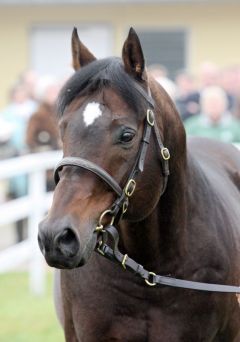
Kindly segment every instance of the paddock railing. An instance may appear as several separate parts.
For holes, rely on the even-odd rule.
[[[48,152],[37,153],[0,161],[0,181],[7,180],[12,177],[24,174],[28,175],[28,192],[27,196],[5,202],[0,205],[0,224],[4,227],[21,219],[28,218],[27,235],[27,239],[21,242],[6,248],[0,251],[0,273],[2,273],[18,269],[19,266],[25,263],[29,269],[29,283],[31,292],[38,295],[44,294],[45,288],[45,276],[46,264],[40,252],[37,242],[38,223],[44,216],[51,205],[52,197],[52,193],[46,193],[46,171],[53,168],[61,158],[63,152],[57,151],[50,151]],[[0,239],[4,239],[4,235]]]

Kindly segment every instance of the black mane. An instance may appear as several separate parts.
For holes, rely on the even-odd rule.
[[[121,59],[113,57],[100,60],[97,60],[78,70],[67,82],[61,90],[58,100],[58,112],[60,116],[62,116],[66,108],[76,97],[91,94],[102,90],[103,88],[110,87],[114,88],[132,109],[137,113],[141,112],[143,109],[143,97],[135,87],[135,82],[125,71]]]

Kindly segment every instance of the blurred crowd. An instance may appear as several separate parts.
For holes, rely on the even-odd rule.
[[[7,157],[11,157],[24,154],[28,152],[33,152],[37,149],[47,149],[52,148],[56,149],[58,144],[57,129],[54,121],[55,119],[55,103],[61,84],[52,76],[45,76],[39,77],[34,71],[28,70],[22,74],[10,90],[8,103],[6,107],[0,110],[0,120],[1,124],[0,139],[0,158],[3,159]]]
[[[174,101],[184,124],[188,134],[205,136],[229,142],[240,142],[240,64],[223,69],[218,68],[214,63],[206,62],[201,65],[197,76],[195,76],[185,70],[179,71],[174,80],[169,78],[167,69],[160,65],[151,65],[148,69],[149,73],[162,85]],[[63,82],[56,79],[52,76],[46,75],[41,77],[31,70],[27,70],[21,74],[9,93],[9,102],[5,108],[0,109],[0,159],[21,155],[26,153],[59,148],[59,140],[55,112],[55,102],[60,88]]]
[[[192,74],[185,70],[179,71],[174,80],[168,76],[168,71],[163,65],[152,65],[148,68],[148,72],[163,86],[175,103],[188,134],[208,137],[221,140],[225,142],[240,142],[240,64],[223,69],[218,68],[214,63],[206,62],[201,65],[197,76]],[[8,105],[0,110],[0,160],[25,154],[47,150],[55,150],[61,148],[57,127],[55,103],[59,91],[64,81],[60,81],[51,76],[40,76],[32,70],[28,70],[22,73],[10,91]],[[7,184],[7,188],[4,200],[13,199],[23,196],[27,194],[27,179],[26,174],[12,178]],[[23,231],[24,221],[16,222],[17,241],[23,240]],[[47,187],[50,191],[53,187],[51,174],[47,179]]]
[[[200,66],[198,75],[194,75],[185,70],[179,71],[174,80],[169,79],[167,69],[160,65],[154,65],[149,68],[150,72],[169,94],[174,101],[181,117],[188,135],[202,136],[219,140],[231,143],[233,142],[240,143],[240,65],[236,65],[222,69],[218,68],[214,63],[206,62]]]
[[[0,160],[20,156],[25,154],[49,150],[55,150],[60,148],[60,143],[56,119],[56,114],[55,105],[57,96],[62,83],[50,75],[38,76],[37,73],[31,70],[26,70],[18,79],[9,92],[9,98],[7,106],[0,110]],[[8,181],[1,183],[1,190],[0,202],[18,198],[27,195],[28,189],[28,180],[26,175],[20,175],[10,179]],[[19,220],[16,224],[16,238],[17,242],[23,240],[26,224],[25,220]],[[53,187],[52,173],[47,174],[47,182],[46,187],[50,191]]]

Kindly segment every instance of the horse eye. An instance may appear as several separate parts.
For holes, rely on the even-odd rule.
[[[120,137],[120,142],[125,143],[131,142],[133,139],[135,135],[136,134],[132,131],[125,131],[125,133],[124,131]]]

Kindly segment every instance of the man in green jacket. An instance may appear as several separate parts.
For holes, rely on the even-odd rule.
[[[222,88],[216,86],[212,86],[204,89],[200,96],[200,104],[201,112],[200,114],[190,118],[185,122],[185,126],[187,134],[191,135],[200,136],[211,138],[231,143],[232,142],[240,142],[240,121],[234,118],[231,113],[227,111],[228,102],[226,94]]]

